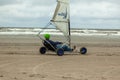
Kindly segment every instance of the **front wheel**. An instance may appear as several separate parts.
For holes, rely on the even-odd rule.
[[[47,47],[41,47],[39,51],[41,54],[45,54],[47,49],[45,48]]]
[[[82,54],[86,54],[87,52],[87,48],[83,47],[80,49],[80,53]]]
[[[61,49],[57,49],[57,55],[59,56],[63,56],[64,54],[64,50],[60,48]]]

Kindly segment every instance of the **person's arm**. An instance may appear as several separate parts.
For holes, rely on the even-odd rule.
[[[57,44],[62,44],[62,42],[57,42],[59,41],[55,42]]]

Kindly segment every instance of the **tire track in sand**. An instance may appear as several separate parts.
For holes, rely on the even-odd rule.
[[[17,63],[18,61],[13,60],[13,61],[8,61],[7,59],[6,61],[1,61],[1,62],[6,62],[6,63],[0,64],[0,68],[5,67],[6,66]],[[15,61],[15,62],[14,61]]]
[[[8,62],[3,64],[2,65],[1,63],[0,68],[11,65],[16,63],[20,61],[17,61],[13,62],[9,61],[5,60],[7,61],[1,61],[4,62]],[[3,76],[2,73],[1,76]],[[0,80],[4,80],[2,79],[0,79]]]
[[[59,59],[57,60],[49,61],[42,63],[39,64],[34,67],[33,68],[32,70],[34,74],[38,74],[37,71],[37,70],[39,67],[40,66],[44,66],[44,65],[53,63],[62,61],[67,60],[69,59]]]
[[[120,68],[119,66],[113,66],[117,64],[111,63],[113,64],[109,64],[108,59],[105,58],[106,65],[107,64],[108,64],[110,69],[109,70],[104,72],[102,75],[103,78],[106,79],[108,79],[104,76],[108,76],[108,75],[112,73],[110,72],[114,72],[116,70],[120,70],[119,68]]]
[[[39,69],[41,65],[41,67],[47,65],[48,63],[48,65],[52,63],[64,61],[69,59],[65,58],[66,59],[61,58],[59,59],[55,60],[55,59],[51,61],[49,61],[42,63],[39,64],[34,67],[33,68],[32,70],[34,75],[39,75],[39,73],[37,71],[38,67]],[[62,75],[53,74],[55,75],[53,76],[62,77]],[[35,80],[40,80],[40,78],[36,78]],[[47,73],[49,73],[48,71]],[[43,76],[43,78],[44,78],[44,77]]]
[[[23,62],[25,61],[21,59],[22,60],[18,60],[14,59],[15,60],[8,60],[2,61],[0,62],[5,62],[7,63],[0,64],[0,68],[4,68],[11,65],[16,64]],[[4,80],[5,79],[0,79],[0,80]],[[2,74],[0,75],[4,77]]]

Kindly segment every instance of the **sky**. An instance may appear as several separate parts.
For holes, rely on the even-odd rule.
[[[51,20],[57,4],[56,0],[0,0],[0,27],[43,27]],[[70,0],[70,15],[71,27],[74,28],[87,28],[112,29],[120,29],[120,0]]]

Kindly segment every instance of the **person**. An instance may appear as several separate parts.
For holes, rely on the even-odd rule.
[[[65,51],[72,51],[76,48],[75,45],[73,49],[66,45],[61,42],[57,41],[54,41],[50,40],[50,36],[51,38],[50,34],[45,34],[44,37],[45,39],[43,43],[49,50],[51,50],[55,51],[57,49],[61,48]]]

